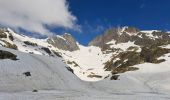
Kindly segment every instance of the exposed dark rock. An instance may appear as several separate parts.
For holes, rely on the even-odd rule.
[[[110,48],[110,44],[106,44],[102,46],[101,50],[104,51],[112,49]]]
[[[14,39],[11,33],[5,28],[0,28],[0,38],[7,38],[8,35],[8,37],[12,42]]]
[[[21,46],[27,47],[27,45],[23,45]]]
[[[69,67],[66,67],[68,71],[69,71],[74,74],[74,70]]]
[[[4,33],[8,31],[4,28],[0,28],[0,38],[7,38],[7,35],[8,34]]]
[[[154,39],[152,39],[152,38],[147,36],[146,33],[145,33],[139,32],[141,33],[138,33],[139,36],[140,34],[142,38],[137,37],[139,38],[133,38],[132,42],[133,41],[135,41],[135,44],[143,47],[143,46],[147,47],[154,46],[158,46],[170,44],[170,38],[169,33],[163,32],[155,32],[151,33],[154,37],[158,37]]]
[[[123,73],[129,71],[134,71],[139,69],[134,67],[129,67],[140,63],[136,63],[141,61],[135,60],[133,62],[133,60],[125,62],[125,63],[121,60],[119,60],[114,63],[112,61],[108,62],[107,62],[105,67],[107,71],[112,71],[112,74],[116,74]]]
[[[97,78],[101,78],[103,77],[99,75],[95,75],[91,74],[86,77],[95,78],[93,77]]]
[[[120,43],[124,43],[130,41],[131,40],[131,36],[127,34],[125,32],[122,34],[117,38],[116,39],[116,44]]]
[[[34,89],[32,92],[37,92],[39,91]]]
[[[53,50],[52,51],[56,56],[61,57],[63,56],[61,56],[62,54]]]
[[[118,80],[118,77],[121,75],[111,75],[113,76],[109,79],[112,80]]]
[[[0,50],[0,59],[5,59],[18,60],[16,55],[10,52],[6,51]]]
[[[7,38],[7,34],[5,33],[1,33],[0,31],[0,38]]]
[[[127,71],[131,71],[138,70],[138,68],[132,67],[130,66],[132,66],[146,62],[153,63],[160,63],[165,61],[165,59],[159,59],[159,60],[157,59],[165,54],[170,53],[170,49],[163,48],[159,47],[151,46],[149,47],[143,47],[141,52],[129,51],[122,52],[120,53],[116,56],[111,59],[111,61],[106,62],[105,69],[108,71],[112,71],[112,74],[116,74],[123,73]],[[120,58],[117,60],[115,59]]]
[[[49,48],[44,47],[40,48],[50,55],[51,54],[51,50],[50,52]]]
[[[13,49],[17,50],[19,48],[14,44],[12,44],[4,40],[0,40],[2,41],[6,44],[2,46],[4,46],[4,47]]]
[[[37,43],[34,43],[29,41],[25,41],[23,42],[27,45],[36,46],[38,46]]]
[[[140,57],[140,53],[132,51],[125,51],[127,52],[122,52],[120,53],[116,56],[111,59],[112,60],[105,63],[106,65],[105,66],[106,70],[110,71],[111,70],[117,70],[117,68],[121,67],[120,68],[122,69],[125,68],[125,70],[129,71],[127,67],[142,63],[144,62],[143,58]],[[115,60],[118,58],[119,58],[119,60]],[[119,72],[121,70],[119,69],[118,69]]]
[[[106,79],[110,76],[108,74],[106,77],[103,78]]]
[[[170,53],[170,49],[163,48],[159,47],[152,46],[150,47],[143,47],[140,55],[143,59],[144,57],[144,61],[146,62],[155,63],[159,63],[163,61],[166,61],[162,59],[160,60],[158,60],[156,59],[162,56],[165,54]]]
[[[130,51],[135,51],[135,52],[140,49],[136,46],[131,46],[128,48],[126,49]]]
[[[139,69],[140,68],[125,66],[127,67],[116,67],[112,69],[112,73],[113,75],[116,74],[124,73],[128,71],[135,71]]]
[[[102,52],[106,54],[115,52],[116,53],[122,52],[123,50],[119,48],[109,48],[111,47],[108,48]]]
[[[24,72],[23,74],[28,77],[29,76],[31,76],[31,73],[29,72]]]
[[[34,54],[34,52],[29,52],[30,54]]]
[[[74,64],[74,67],[79,67],[79,65],[74,61],[70,62],[72,61],[67,61],[67,64],[72,64],[70,65]]]
[[[11,41],[15,40],[14,39],[14,38],[10,32],[9,35],[10,36],[8,36]]]

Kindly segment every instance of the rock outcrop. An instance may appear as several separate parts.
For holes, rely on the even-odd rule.
[[[104,34],[99,36],[92,40],[89,44],[89,46],[97,46],[103,48],[101,49],[105,48],[104,51],[106,48],[104,47],[108,47],[108,44],[106,44],[112,40],[116,41],[115,42],[115,44],[121,43],[125,43],[129,41],[133,42],[137,45],[142,46],[149,46],[154,45],[158,46],[170,44],[170,37],[169,33],[168,33],[161,31],[154,31],[150,33],[143,32],[138,29],[139,28],[129,27],[125,27],[121,28],[114,28],[107,30]]]
[[[163,56],[168,53],[170,53],[170,49],[160,47],[163,46],[170,44],[170,37],[169,33],[161,31],[141,31],[137,28],[133,27],[123,27],[121,28],[114,28],[107,30],[104,34],[99,36],[90,42],[89,45],[97,46],[101,48],[103,52],[111,54],[113,54],[111,59],[105,63],[105,69],[112,72],[113,76],[116,74],[123,73],[127,71],[131,71],[138,70],[138,68],[132,67],[135,65],[145,63],[151,63],[158,64],[167,60],[163,59],[157,59],[162,56]],[[122,49],[118,47],[120,46],[119,44],[125,45],[123,46],[129,45],[129,46],[130,47],[125,50],[120,50]],[[128,43],[128,42],[133,43],[133,46],[130,46]],[[124,43],[126,44],[121,44]]]
[[[71,51],[79,50],[79,48],[76,41],[75,40],[70,34],[65,33],[64,35],[60,36],[58,36],[58,35],[48,39],[47,41],[48,43],[53,45],[53,46],[58,48],[59,49]]]

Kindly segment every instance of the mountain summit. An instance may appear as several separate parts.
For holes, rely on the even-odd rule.
[[[47,41],[48,43],[53,45],[55,47],[59,49],[72,51],[79,50],[79,48],[76,41],[75,40],[70,34],[66,33],[65,34],[61,36],[57,35],[48,39]]]

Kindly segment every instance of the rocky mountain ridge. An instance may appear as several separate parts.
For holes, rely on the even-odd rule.
[[[9,48],[13,49],[32,54],[36,54],[48,56],[53,57],[62,57],[64,63],[66,63],[69,67],[67,69],[76,75],[81,79],[87,81],[97,81],[102,80],[106,78],[117,80],[119,75],[126,72],[140,70],[140,68],[134,66],[147,63],[156,64],[160,65],[164,63],[170,61],[166,58],[163,57],[170,53],[170,49],[169,47],[170,41],[170,37],[169,33],[161,31],[142,31],[136,28],[132,27],[123,27],[121,28],[112,28],[106,31],[105,34],[99,36],[89,43],[89,46],[86,47],[81,45],[69,34],[63,34],[62,36],[56,35],[55,37],[51,37],[47,39],[38,39],[29,37],[24,35],[18,34],[9,29],[4,28],[0,29],[0,45]]]
[[[105,68],[107,71],[111,71],[114,77],[117,74],[123,73],[127,71],[132,71],[140,69],[132,66],[145,63],[154,63],[158,64],[167,60],[163,59],[157,59],[160,57],[165,55],[166,54],[170,53],[170,49],[168,48],[163,48],[170,44],[170,34],[166,32],[160,31],[140,31],[139,29],[132,27],[123,27],[121,28],[113,28],[106,31],[105,34],[99,36],[90,42],[89,45],[97,46],[101,48],[104,53],[111,53],[113,54],[109,61],[106,62]]]
[[[121,28],[112,28],[107,30],[104,34],[99,36],[92,40],[89,44],[89,46],[94,46],[105,47],[105,46],[109,41],[114,40],[115,42],[115,44],[121,43],[125,43],[129,41],[133,42],[137,45],[143,46],[156,45],[165,45],[170,43],[170,37],[169,33],[161,31],[147,31],[149,32],[145,31],[141,31],[138,29],[134,27],[123,27]]]
[[[50,44],[51,44],[55,47],[59,49],[71,51],[79,50],[79,48],[76,41],[70,34],[66,33],[61,36],[57,35],[53,37],[49,38],[48,38],[47,42]]]

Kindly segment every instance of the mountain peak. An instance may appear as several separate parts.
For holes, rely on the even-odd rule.
[[[79,48],[77,44],[77,41],[73,38],[71,34],[67,33],[64,34],[60,36],[61,35],[57,35],[53,37],[52,37],[47,40],[48,42],[49,43],[55,47],[57,47],[59,49],[71,51],[79,50]]]
[[[162,37],[168,37],[163,39],[167,39],[168,42],[168,39],[166,38],[169,38],[168,34],[165,34],[168,32],[164,32],[155,30],[153,31],[154,30],[148,31],[142,31],[139,29],[135,27],[131,27],[127,26],[124,27],[113,28],[106,30],[106,32],[105,33],[97,37],[90,42],[89,45],[98,46],[103,48],[104,45],[113,40],[114,40],[116,44],[119,43],[124,43],[129,41],[133,42],[132,41],[136,43],[137,44],[147,45],[143,43],[146,41],[153,43],[154,43],[155,39],[160,39],[162,40],[161,36]]]
[[[118,28],[118,32],[121,36],[122,33],[126,33],[130,35],[136,35],[140,30],[137,28],[136,27],[124,26],[125,27]]]

